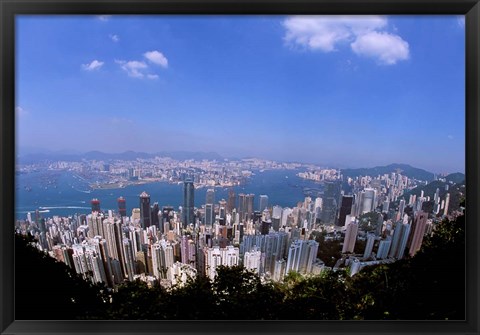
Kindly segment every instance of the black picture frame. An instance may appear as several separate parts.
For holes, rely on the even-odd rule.
[[[138,1],[130,0],[73,1],[65,0],[0,0],[1,28],[0,49],[2,53],[1,62],[1,103],[0,124],[1,130],[0,149],[1,161],[0,198],[1,232],[0,295],[1,299],[0,316],[0,329],[2,334],[34,334],[38,333],[59,334],[120,333],[124,334],[235,333],[279,333],[286,334],[309,333],[333,333],[337,334],[370,333],[414,334],[423,333],[456,334],[479,334],[478,308],[479,294],[478,286],[479,256],[478,243],[480,239],[478,227],[479,184],[478,179],[479,166],[478,158],[480,138],[479,128],[480,38],[480,6],[477,0],[357,0],[249,0],[245,1],[227,0],[142,0]],[[466,173],[467,193],[466,200],[467,238],[466,262],[467,312],[465,321],[308,321],[148,321],[16,321],[14,317],[14,284],[13,271],[14,265],[13,224],[14,220],[15,130],[14,104],[15,98],[15,15],[27,14],[246,14],[321,14],[457,14],[466,15]]]

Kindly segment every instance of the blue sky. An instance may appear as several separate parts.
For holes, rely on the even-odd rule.
[[[365,167],[394,163],[405,163],[435,172],[463,172],[465,157],[465,31],[463,18],[455,16],[368,16],[364,17],[282,16],[22,16],[17,18],[16,45],[16,90],[17,147],[62,150],[120,152],[128,150],[147,152],[183,150],[190,151],[214,151],[226,157],[255,156],[270,159],[308,162],[341,167]]]

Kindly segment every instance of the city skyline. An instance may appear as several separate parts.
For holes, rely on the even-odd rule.
[[[18,20],[17,53],[17,148],[37,146],[55,150],[74,149],[82,151],[122,152],[128,150],[147,152],[170,151],[193,151],[216,152],[225,157],[240,156],[257,156],[268,159],[329,164],[351,167],[373,166],[402,162],[434,172],[463,172],[465,168],[465,107],[464,22],[459,16],[386,17],[380,16],[327,18],[274,16],[224,17],[86,16],[82,17],[20,16]]]

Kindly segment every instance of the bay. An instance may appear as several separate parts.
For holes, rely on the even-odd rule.
[[[176,209],[183,204],[183,185],[158,182],[140,185],[133,185],[117,189],[90,189],[87,182],[77,175],[68,171],[40,171],[17,175],[15,182],[15,218],[21,220],[26,219],[28,213],[39,209],[44,217],[59,216],[67,216],[75,214],[87,214],[91,211],[90,202],[93,198],[99,199],[102,210],[117,210],[117,199],[121,196],[126,199],[127,215],[131,214],[132,208],[139,208],[139,195],[144,191],[150,195],[151,203],[158,202],[160,207],[168,205]],[[253,193],[255,197],[255,210],[259,205],[259,195],[264,194],[269,197],[268,206],[278,205],[282,207],[294,207],[305,198],[304,189],[313,189],[313,199],[323,187],[318,183],[295,176],[300,170],[269,170],[261,171],[257,170],[245,185],[233,187],[234,193]],[[195,206],[200,207],[205,203],[207,187],[195,189]],[[228,198],[229,188],[217,188],[215,190],[215,202]]]

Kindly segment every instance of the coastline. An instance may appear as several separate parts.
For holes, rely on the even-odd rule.
[[[89,186],[91,190],[95,190],[120,189],[125,188],[131,186],[136,186],[140,185],[151,184],[159,182],[159,183],[178,184],[182,184],[182,181],[170,181],[159,178],[152,178],[148,179],[144,179],[135,181],[127,181],[108,183],[90,183]],[[212,183],[204,184],[199,184],[195,183],[194,185],[195,189],[199,189],[207,187],[216,188],[224,188],[240,186],[243,185],[239,182],[235,183],[231,183],[211,184]]]

